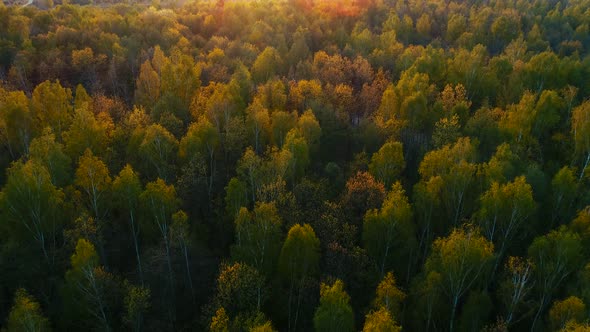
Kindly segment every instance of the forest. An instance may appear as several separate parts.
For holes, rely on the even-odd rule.
[[[590,0],[211,0],[163,1],[35,0],[30,5],[0,3],[0,331],[209,331],[216,332],[267,331],[369,332],[384,331],[590,331]]]

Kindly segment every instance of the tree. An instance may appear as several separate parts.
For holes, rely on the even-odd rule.
[[[375,178],[384,184],[386,188],[389,188],[400,175],[405,167],[405,163],[402,144],[398,142],[386,142],[371,158],[371,162],[369,165],[369,171]]]
[[[72,315],[71,319],[63,323],[69,324],[75,324],[76,320],[91,324],[107,331],[111,330],[111,323],[108,310],[108,305],[106,297],[108,288],[109,284],[113,277],[99,265],[99,259],[93,244],[85,239],[81,238],[77,242],[75,250],[70,259],[71,267],[66,273],[65,278],[66,282],[64,291],[66,303],[69,309],[68,314]]]
[[[86,90],[83,86],[82,84],[78,84],[75,91],[74,98],[74,110],[83,108],[92,110],[93,106],[93,101],[92,97],[89,96]]]
[[[585,304],[582,300],[575,296],[571,296],[561,301],[555,301],[549,312],[549,319],[552,327],[556,330],[560,330],[566,327],[569,322],[583,323],[587,317]]]
[[[293,41],[287,55],[287,60],[289,65],[295,67],[299,62],[307,59],[311,53],[308,45],[306,39],[306,35],[310,33],[307,28],[299,26],[296,30],[293,36]]]
[[[500,15],[495,19],[490,28],[492,34],[496,45],[498,50],[503,49],[505,45],[517,37],[521,29],[520,16],[515,12],[506,10]]]
[[[241,314],[251,314],[259,311],[266,297],[265,281],[263,276],[255,268],[243,263],[234,263],[232,264],[222,264],[217,279],[213,305],[217,308],[223,308],[223,312],[217,311],[216,316],[219,322],[225,313],[228,317],[233,318]]]
[[[449,18],[447,22],[446,39],[452,42],[457,40],[465,31],[467,27],[467,23],[465,17],[459,13],[449,15]]]
[[[72,114],[73,110],[71,106],[72,96],[71,90],[62,86],[59,81],[54,82],[46,81],[36,86],[34,90],[31,99],[31,106],[35,121],[38,127],[37,131],[39,132],[47,126],[51,127],[57,138],[61,139],[63,132],[69,128],[73,118]]]
[[[517,143],[526,142],[531,140],[534,121],[535,117],[534,115],[535,95],[529,91],[523,94],[518,104],[510,105],[501,120],[500,123],[501,128],[508,132],[512,135],[512,139]]]
[[[425,39],[429,39],[431,35],[432,23],[432,21],[428,14],[425,13],[417,20],[416,25],[416,29],[417,31],[420,35],[423,40]]]
[[[371,174],[367,172],[358,172],[355,176],[351,177],[346,184],[346,190],[343,195],[341,205],[347,210],[347,216],[355,225],[362,226],[362,219],[366,212],[372,209],[375,209],[382,205],[385,195],[385,189],[382,183],[375,180]]]
[[[534,122],[532,132],[538,139],[545,139],[549,133],[553,132],[561,121],[561,114],[565,108],[565,104],[563,100],[559,95],[557,91],[551,90],[543,90],[538,98],[535,107]]]
[[[308,109],[321,102],[323,97],[322,85],[320,81],[316,79],[317,80],[302,80],[295,82],[291,83],[289,90],[289,98],[290,104],[292,109],[295,109],[300,112],[303,112]]]
[[[517,154],[515,154],[513,146],[507,143],[503,143],[497,147],[495,152],[488,162],[483,165],[482,172],[485,177],[485,186],[491,186],[495,181],[501,185],[513,180],[523,167],[522,166]]]
[[[208,164],[209,170],[208,193],[211,198],[213,186],[213,181],[215,173],[215,153],[219,145],[219,134],[215,128],[205,117],[201,117],[197,122],[191,124],[185,136],[181,140],[179,146],[179,154],[182,159],[189,161],[194,160],[200,156],[206,156],[209,162]]]
[[[251,328],[250,331],[253,332],[274,332],[277,330],[273,329],[272,324],[270,321],[268,321],[263,324],[258,325]]]
[[[193,58],[191,56],[183,54],[178,50],[174,50],[170,56],[169,61],[165,61],[161,68],[160,79],[160,88],[162,96],[170,95],[177,99],[181,102],[182,108],[188,110],[194,92],[200,87],[201,83],[200,79],[201,73],[200,67],[195,65]],[[157,85],[142,81],[142,87],[150,93],[152,88],[157,94]],[[145,76],[149,76],[149,73]]]
[[[103,220],[108,212],[107,203],[108,197],[104,197],[110,194],[111,176],[110,178],[109,170],[102,160],[94,156],[91,150],[87,149],[79,161],[79,165],[76,171],[74,182],[83,192],[85,196],[88,209],[97,220]]]
[[[310,155],[315,155],[319,151],[321,134],[322,134],[321,127],[312,110],[308,109],[300,116],[298,120],[297,127],[301,134],[305,139],[310,151]]]
[[[440,177],[442,181],[441,192],[441,201],[447,216],[447,221],[452,225],[457,225],[466,213],[469,200],[468,194],[474,179],[476,168],[474,163],[476,151],[469,138],[460,138],[454,145],[447,145],[440,149],[428,152],[424,157],[419,167],[419,172],[421,177],[421,181],[428,181],[434,177]]]
[[[338,332],[337,331],[351,332],[355,329],[353,312],[350,303],[350,298],[343,288],[344,288],[342,281],[336,280],[332,285],[322,284],[320,292],[320,304],[315,313],[314,318],[314,327],[316,331]]]
[[[249,106],[246,111],[247,113],[247,123],[253,136],[254,145],[253,145],[255,153],[261,153],[262,148],[264,147],[264,143],[269,139],[270,133],[270,119],[268,110],[258,103],[255,102]]]
[[[16,291],[13,306],[8,316],[6,327],[7,331],[13,332],[25,332],[29,331],[42,332],[51,331],[50,325],[48,319],[44,317],[39,304],[26,290],[21,288]]]
[[[491,312],[493,307],[492,300],[486,290],[471,290],[467,295],[462,308],[458,326],[459,330],[465,331],[472,330],[474,331],[482,329],[489,320]]]
[[[590,206],[587,206],[578,212],[575,218],[571,221],[569,225],[569,229],[579,235],[582,242],[582,246],[584,249],[583,255],[588,258],[589,249],[588,245],[590,240]]]
[[[518,257],[512,256],[507,259],[506,266],[506,275],[505,280],[501,282],[499,289],[501,300],[506,309],[505,324],[508,326],[519,321],[524,317],[518,318],[516,315],[526,308],[529,297],[533,288],[534,282],[532,278],[534,266],[531,261]]]
[[[282,64],[281,56],[275,48],[268,46],[260,53],[254,62],[251,69],[252,77],[253,81],[257,83],[264,83],[271,78],[277,74],[278,74]]]
[[[253,99],[254,99],[252,103],[253,105],[257,104],[262,107],[267,109],[271,112],[284,110],[286,107],[286,102],[287,98],[286,93],[286,89],[284,83],[280,79],[274,78],[259,86]]]
[[[552,216],[552,222],[560,221],[562,224],[572,218],[574,204],[579,187],[579,182],[578,182],[575,174],[575,170],[567,166],[564,166],[555,174],[551,182],[553,203]]]
[[[130,327],[133,331],[138,332],[142,330],[144,316],[149,308],[151,294],[150,289],[140,286],[128,285],[128,289],[124,301],[126,311],[123,318],[128,327]]]
[[[535,266],[535,278],[536,282],[535,286],[540,297],[537,311],[532,324],[531,330],[533,330],[543,311],[560,285],[571,274],[577,271],[580,266],[582,258],[582,247],[580,237],[566,228],[565,225],[561,227],[535,239],[528,249],[528,255]]]
[[[438,273],[441,278],[441,289],[451,303],[451,312],[449,322],[449,327],[451,331],[453,330],[456,312],[458,306],[462,297],[479,282],[488,269],[488,265],[492,260],[494,256],[494,245],[478,233],[478,230],[471,227],[454,229],[448,237],[438,239],[433,243],[432,251],[425,264],[425,270],[427,274],[434,272]]]
[[[329,55],[324,51],[319,51],[314,54],[312,66],[312,70],[313,76],[321,80],[334,86],[345,83],[349,77],[347,74],[347,68],[351,67],[350,59],[343,57],[339,54]]]
[[[394,262],[404,259],[408,254],[411,255],[411,247],[413,236],[412,212],[410,204],[400,183],[396,182],[384,201],[380,210],[369,210],[365,216],[363,227],[363,242],[369,254],[373,257],[377,264],[381,277],[394,266]],[[411,260],[407,262],[410,264]]]
[[[178,208],[179,202],[176,196],[176,192],[173,185],[167,185],[163,180],[158,178],[156,181],[146,184],[145,190],[141,193],[139,198],[141,207],[144,213],[144,219],[150,227],[155,227],[160,236],[165,248],[166,260],[167,264],[169,281],[171,290],[173,290],[174,281],[172,265],[171,248],[171,233],[172,215]]]
[[[463,85],[468,93],[468,99],[478,103],[484,96],[488,96],[497,89],[496,85],[498,80],[494,77],[494,73],[486,66],[488,52],[485,46],[481,44],[477,44],[470,50],[463,48],[456,49],[455,53],[451,56],[448,62],[448,81],[455,84],[459,84]]]
[[[230,180],[228,184],[225,188],[226,194],[225,199],[226,211],[229,217],[236,217],[241,210],[242,207],[248,205],[248,196],[247,187],[245,183],[235,177]]]
[[[513,245],[512,241],[515,236],[522,233],[525,223],[535,210],[535,204],[531,187],[526,181],[525,176],[519,176],[512,182],[501,185],[496,182],[492,183],[491,188],[482,195],[481,200],[481,207],[478,213],[479,221],[482,231],[489,240],[495,243],[497,250],[497,260],[493,272],[494,272],[506,250]]]
[[[586,101],[574,109],[571,121],[572,126],[571,130],[574,141],[576,154],[582,158],[582,165],[578,181],[582,180],[585,174],[587,168],[590,163],[590,101]]]
[[[189,247],[191,244],[190,229],[190,225],[188,219],[188,215],[184,211],[180,210],[172,215],[172,224],[170,228],[171,238],[174,244],[178,246],[181,250],[183,254],[184,258],[188,281],[192,299],[194,304],[194,292],[188,253],[189,253]]]
[[[279,270],[283,279],[290,283],[288,304],[289,320],[289,330],[296,330],[303,285],[305,279],[317,273],[319,266],[320,250],[320,243],[312,227],[307,224],[301,225],[296,223],[289,231],[286,239],[281,250],[279,261]],[[292,317],[293,312],[292,305],[293,307],[292,299],[296,284],[298,283],[297,287],[298,293],[295,308],[294,317]]]
[[[96,88],[99,84],[97,76],[97,67],[101,66],[106,60],[106,55],[102,54],[98,54],[95,56],[93,49],[89,47],[77,50],[72,50],[71,55],[73,71],[79,75],[78,81],[83,83],[92,88]]]
[[[142,191],[142,187],[138,175],[128,163],[115,179],[112,184],[113,198],[116,206],[117,206],[122,210],[121,212],[128,214],[129,222],[135,250],[140,280],[143,286],[143,272],[140,255],[139,244],[139,223],[137,220],[137,216],[139,212],[139,197]]]
[[[229,318],[224,308],[222,307],[218,309],[217,310],[215,316],[211,317],[211,322],[209,328],[211,332],[229,332]]]
[[[379,310],[373,311],[366,315],[365,321],[362,332],[400,332],[402,329],[396,322],[392,316],[389,311],[382,307]]]
[[[273,142],[278,148],[282,148],[286,136],[288,132],[296,126],[297,120],[297,114],[294,112],[289,113],[284,111],[274,111],[271,115],[271,126]]]
[[[114,126],[109,115],[105,113],[100,113],[97,118],[89,108],[89,105],[85,103],[81,108],[77,108],[74,112],[71,125],[68,131],[63,132],[63,139],[66,153],[75,161],[86,149],[90,149],[94,154],[105,157],[110,141],[111,132]]]
[[[587,323],[583,323],[581,324],[574,321],[569,321],[564,328],[559,331],[562,332],[583,332],[588,331],[589,328],[590,330],[590,325]]]
[[[401,313],[401,307],[402,301],[406,298],[406,294],[397,287],[395,278],[392,272],[388,272],[382,280],[378,285],[376,291],[376,297],[373,305],[378,311],[381,308],[385,309],[390,315],[393,319],[395,317],[399,317]]]
[[[424,259],[429,248],[433,237],[433,230],[434,226],[438,226],[439,229],[441,225],[433,225],[432,222],[437,213],[440,209],[442,202],[442,187],[444,184],[443,179],[439,176],[435,176],[426,181],[420,181],[414,186],[413,195],[414,193],[413,201],[416,214],[417,224],[420,229],[419,244],[419,248],[421,251],[421,255]]]
[[[29,149],[29,156],[30,158],[38,161],[45,166],[51,175],[51,181],[56,185],[62,187],[69,183],[71,180],[72,169],[71,160],[63,151],[63,145],[56,140],[55,136],[50,128],[45,128],[42,135],[32,140]]]
[[[419,278],[414,290],[411,294],[415,294],[417,303],[421,309],[425,311],[422,316],[416,311],[417,317],[425,317],[425,322],[417,326],[422,326],[428,329],[434,324],[436,325],[435,320],[441,313],[435,309],[439,307],[443,304],[448,304],[447,300],[444,296],[442,288],[442,278],[441,274],[435,271],[432,271],[425,274]],[[444,320],[445,324],[449,320]]]
[[[432,137],[433,143],[436,148],[440,148],[446,145],[455,143],[460,136],[460,127],[459,118],[455,113],[450,117],[445,117],[436,122],[434,130]]]
[[[435,86],[431,84],[428,74],[418,73],[414,71],[407,70],[402,73],[399,82],[395,85],[391,84],[384,92],[377,114],[377,120],[380,125],[388,130],[392,135],[401,128],[408,126],[415,129],[426,129],[430,128],[435,120],[427,107],[428,101],[427,97],[433,94]]]
[[[38,244],[47,262],[52,265],[54,261],[54,252],[57,248],[58,237],[61,233],[64,221],[60,213],[64,200],[64,193],[52,183],[50,175],[46,168],[34,160],[29,160],[24,164],[20,161],[13,164],[8,170],[7,181],[0,194],[0,201],[6,222],[12,234],[25,241],[31,238]]]
[[[159,99],[161,91],[161,86],[159,74],[154,69],[150,61],[147,60],[141,65],[139,74],[136,83],[135,102],[149,109],[153,108]]]
[[[16,159],[19,156],[28,152],[30,140],[33,138],[34,132],[33,124],[34,117],[29,107],[29,101],[24,93],[20,91],[8,92],[5,96],[0,95],[0,140],[7,148],[12,159]]]
[[[295,129],[291,129],[287,134],[285,140],[284,149],[290,152],[291,157],[289,161],[289,174],[293,181],[294,182],[299,179],[304,175],[306,169],[310,162],[309,149],[307,142],[300,132]]]
[[[193,119],[198,120],[201,116],[206,115],[209,121],[214,124],[217,130],[220,134],[227,128],[231,118],[243,109],[239,108],[239,92],[236,88],[232,90],[228,84],[216,83],[212,82],[207,87],[201,87],[195,95],[191,104],[190,111]]]
[[[282,222],[274,202],[268,203],[261,202],[256,204],[253,212],[249,213],[247,209],[243,207],[239,210],[235,220],[236,243],[232,250],[232,255],[235,260],[246,263],[267,275],[272,273],[278,257],[279,250],[281,243],[281,228]]]
[[[241,158],[238,162],[236,169],[239,176],[248,184],[252,203],[256,201],[256,195],[261,185],[261,175],[262,159],[254,151],[251,147],[248,147]]]
[[[538,93],[540,93],[545,88],[551,88],[557,86],[563,86],[563,73],[566,71],[561,71],[560,66],[560,60],[556,54],[551,51],[546,51],[533,55],[526,64],[523,73],[523,78],[528,87]]]
[[[139,155],[147,164],[155,169],[157,176],[167,181],[172,175],[172,171],[174,159],[178,146],[176,138],[162,126],[158,124],[154,124],[146,128],[143,138],[139,146]]]

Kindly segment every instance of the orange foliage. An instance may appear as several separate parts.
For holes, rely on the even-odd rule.
[[[316,0],[314,4],[314,9],[318,11],[322,12],[329,16],[334,17],[357,17],[374,2],[371,0]]]

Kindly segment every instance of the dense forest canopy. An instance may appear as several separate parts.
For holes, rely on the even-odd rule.
[[[151,1],[48,0],[0,5],[0,319],[1,331],[401,331],[589,331],[590,300],[590,0],[518,0],[427,0]]]

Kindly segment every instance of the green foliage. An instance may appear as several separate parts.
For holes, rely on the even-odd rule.
[[[255,268],[243,263],[235,263],[230,265],[224,264],[221,265],[216,284],[215,294],[213,302],[217,308],[222,308],[228,317],[235,317],[241,313],[249,313],[259,310],[263,304],[266,295],[265,292],[264,278]],[[223,313],[218,310],[215,317],[223,317]]]
[[[62,133],[67,130],[72,122],[73,117],[71,105],[72,97],[71,90],[62,86],[59,81],[55,82],[45,81],[37,86],[33,92],[31,99],[31,105],[34,116],[38,118],[37,125],[39,131],[47,126],[51,128],[57,137],[61,137]]]
[[[374,177],[381,182],[388,188],[398,179],[405,166],[402,144],[398,142],[386,142],[371,158],[371,162],[369,165],[369,170]]]
[[[285,140],[284,149],[290,152],[291,156],[290,160],[289,171],[290,174],[293,179],[300,179],[304,174],[306,169],[310,162],[309,147],[305,137],[296,130],[292,128],[287,134]]]
[[[505,324],[508,326],[514,322],[522,318],[522,314],[527,312],[530,306],[530,297],[534,282],[532,276],[534,267],[532,262],[519,257],[512,256],[507,259],[505,267],[505,274],[499,288],[499,296],[506,309],[505,318]]]
[[[145,189],[139,196],[140,201],[140,205],[144,214],[144,220],[153,223],[153,226],[156,226],[163,236],[167,238],[172,215],[177,209],[179,204],[175,189],[173,185],[168,185],[161,179],[157,179],[156,181],[147,183]]]
[[[590,102],[586,101],[574,109],[573,111],[571,123],[572,123],[572,134],[575,146],[575,150],[582,160],[582,165],[579,177],[579,179],[582,179],[590,162]]]
[[[9,315],[6,326],[7,331],[14,332],[36,331],[40,332],[51,331],[50,325],[47,318],[43,316],[39,303],[23,289],[18,289],[15,295],[14,303]]]
[[[34,115],[29,108],[29,101],[24,93],[20,91],[8,92],[0,96],[0,135],[2,144],[7,148],[10,155],[14,158],[22,154],[27,152],[32,134],[34,130],[33,125],[33,119]]]
[[[53,184],[49,173],[44,166],[33,160],[29,160],[24,164],[20,161],[13,164],[8,170],[8,179],[0,194],[0,203],[2,207],[4,226],[12,233],[15,238],[24,241],[33,240],[40,248],[45,258],[49,262],[53,260],[53,250],[57,249],[55,245],[56,238],[59,234],[64,223],[61,209],[64,203],[64,193]]]
[[[72,327],[75,323],[87,326],[98,326],[104,329],[110,329],[111,320],[111,316],[109,312],[109,301],[107,301],[110,292],[112,294],[116,293],[115,281],[112,275],[99,265],[99,260],[98,255],[93,244],[85,239],[81,238],[77,242],[75,250],[70,259],[71,265],[71,269],[66,272],[65,279],[66,282],[62,291],[65,299],[64,304],[67,309],[67,319],[61,323],[64,327],[68,326]]]
[[[419,171],[422,181],[430,181],[434,178],[439,177],[442,181],[441,194],[440,198],[447,215],[447,223],[456,226],[466,213],[469,207],[470,199],[468,195],[474,179],[476,168],[474,163],[476,151],[475,147],[469,138],[460,138],[454,145],[447,145],[440,149],[431,151],[426,154],[419,167]]]
[[[58,142],[50,128],[46,128],[41,136],[32,140],[29,149],[29,155],[31,159],[34,159],[40,162],[47,168],[50,173],[52,178],[52,182],[58,186],[64,186],[71,181],[72,167],[71,162],[72,160],[65,154],[63,145]]]
[[[110,135],[113,125],[109,116],[101,114],[97,118],[89,108],[89,104],[85,103],[79,108],[77,108],[74,112],[70,129],[63,133],[63,140],[65,144],[65,150],[70,157],[75,160],[81,156],[86,149],[90,149],[95,154],[101,156],[105,155],[110,142]]]
[[[79,187],[86,199],[86,204],[87,208],[92,214],[94,218],[99,219],[104,218],[107,212],[107,196],[110,192],[112,179],[108,168],[103,161],[93,155],[90,149],[86,149],[83,156],[80,158],[78,167],[76,170],[74,184]]]
[[[567,166],[563,166],[554,176],[551,183],[553,195],[553,220],[559,220],[564,222],[572,218],[572,209],[574,205],[577,192],[579,188],[579,183],[576,178],[575,170]]]
[[[433,245],[432,251],[426,262],[425,266],[427,274],[435,273],[441,276],[440,285],[442,291],[451,304],[451,313],[449,321],[450,329],[453,329],[456,311],[462,297],[470,290],[478,284],[485,275],[494,256],[494,245],[479,234],[477,229],[468,227],[456,229],[446,238],[440,238],[435,241]]]
[[[145,169],[151,171],[149,175],[152,175],[155,169],[155,176],[165,179],[171,178],[171,173],[176,154],[178,143],[172,134],[159,124],[155,124],[145,128],[145,133],[139,147],[139,155],[146,166]]]
[[[253,213],[249,213],[246,208],[241,208],[238,213],[235,220],[236,244],[232,249],[232,256],[236,261],[240,261],[245,263],[268,275],[274,271],[281,243],[281,219],[274,203],[263,203],[256,203]]]
[[[581,251],[582,251],[581,241],[579,235],[568,230],[564,225],[546,235],[535,238],[528,250],[528,254],[532,262],[535,266],[535,276],[539,299],[539,304],[537,312],[533,321],[534,326],[558,287],[570,274],[574,273],[581,267],[582,257]]]
[[[503,255],[513,241],[514,236],[525,231],[527,221],[534,212],[536,205],[533,199],[532,187],[527,183],[524,176],[519,176],[512,182],[500,185],[496,182],[492,183],[490,189],[481,195],[481,208],[478,213],[480,225],[483,233],[488,239],[496,244],[498,255]]]
[[[314,318],[314,327],[316,331],[354,331],[354,317],[352,309],[350,305],[350,298],[344,290],[344,285],[341,280],[336,280],[332,285],[322,284],[320,292],[320,304],[315,313]]]
[[[280,56],[275,48],[271,47],[267,47],[262,51],[256,59],[252,66],[252,76],[254,81],[258,83],[265,83],[269,79],[279,72],[282,61]]]
[[[319,256],[319,241],[312,227],[307,224],[302,225],[296,224],[289,231],[280,253],[279,264],[279,268],[284,278],[288,279],[292,278],[299,279],[312,275],[318,272]]]
[[[124,299],[126,312],[125,313],[124,320],[128,325],[131,328],[135,331],[141,331],[144,316],[150,305],[150,298],[151,294],[150,289],[129,284],[127,294]]]
[[[396,182],[384,201],[380,210],[369,210],[365,216],[363,227],[363,242],[365,247],[376,263],[382,276],[392,268],[397,267],[396,271],[400,272],[404,270],[395,264],[395,262],[404,261],[404,257],[410,252],[413,244],[413,235],[412,212],[410,204],[400,183]]]
[[[549,312],[549,318],[551,326],[556,330],[565,328],[569,324],[573,322],[578,323],[582,323],[586,317],[586,307],[583,301],[575,296],[571,296],[561,301],[555,301]]]
[[[376,297],[374,301],[374,307],[385,309],[389,313],[392,318],[400,316],[401,312],[401,305],[402,301],[406,298],[406,294],[397,287],[395,279],[392,272],[388,272],[380,283],[377,287],[376,293]],[[379,313],[378,317],[382,317],[384,315]],[[381,312],[381,309],[377,310]]]

